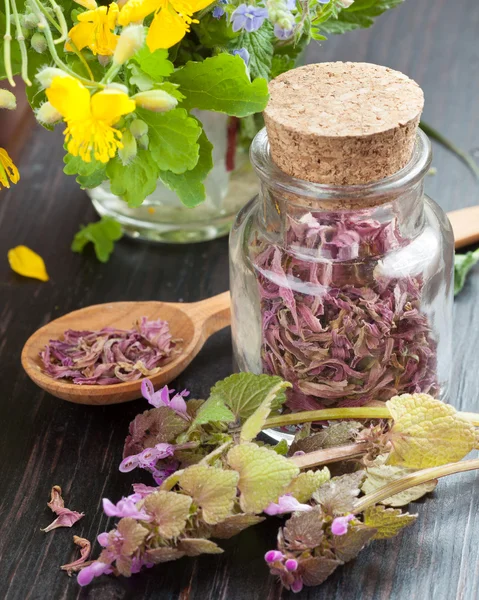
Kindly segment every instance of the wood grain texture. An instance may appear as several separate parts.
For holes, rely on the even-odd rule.
[[[77,226],[95,218],[88,199],[71,178],[63,175],[61,138],[37,128],[20,156],[21,182],[0,198],[0,349],[3,392],[0,402],[2,433],[0,437],[0,598],[7,600],[123,600],[325,600],[476,600],[479,596],[479,514],[479,474],[469,473],[441,481],[431,498],[414,504],[411,511],[420,513],[418,522],[393,541],[374,542],[358,559],[338,570],[322,587],[307,589],[295,596],[283,591],[267,573],[262,555],[274,546],[279,519],[258,526],[225,543],[225,554],[180,560],[127,580],[104,577],[83,591],[58,568],[77,554],[72,539],[74,534],[93,539],[113,523],[100,513],[101,497],[117,500],[128,492],[134,475],[118,473],[122,445],[129,421],[146,406],[142,401],[106,407],[82,406],[61,402],[36,387],[20,368],[20,348],[33,331],[55,317],[90,304],[129,300],[198,301],[228,289],[227,241],[223,239],[194,246],[171,247],[121,240],[109,265],[99,264],[89,250],[83,257],[68,251]],[[426,92],[425,120],[467,150],[479,147],[478,109],[479,67],[477,48],[479,13],[476,0],[407,0],[404,5],[381,18],[373,29],[333,38],[309,51],[308,60],[366,60],[400,69],[420,83]],[[479,345],[479,268],[475,269],[455,304],[454,371],[451,400],[461,410],[478,411],[477,376],[477,349]],[[478,186],[467,169],[444,150],[434,147],[437,176],[428,178],[427,190],[447,211],[477,204]],[[178,389],[190,388],[195,396],[204,396],[214,382],[232,372],[231,341],[228,329],[215,334],[174,386]],[[6,259],[7,249],[23,242],[44,256],[52,281],[46,283],[23,279],[10,272]],[[46,505],[53,484],[61,484],[67,506],[87,514],[73,529],[60,529],[45,535],[40,531],[53,517]]]

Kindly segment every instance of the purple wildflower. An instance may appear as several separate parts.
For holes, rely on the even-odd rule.
[[[293,28],[285,29],[282,28],[279,24],[275,24],[274,27],[274,34],[276,38],[282,40],[286,40],[292,37],[294,30]]]
[[[265,513],[271,516],[288,513],[299,511],[308,511],[312,510],[312,506],[305,504],[300,503],[296,498],[289,494],[287,494],[282,496],[278,498],[278,503],[270,503],[267,508],[263,509]]]
[[[257,7],[252,5],[248,5],[243,3],[233,12],[231,16],[232,28],[234,32],[244,30],[250,33],[259,29],[268,15],[268,12],[266,8]]]
[[[270,550],[265,554],[264,558],[267,563],[270,563],[283,560],[284,556],[283,553],[277,550]]]
[[[290,586],[291,591],[294,593],[299,593],[303,588],[303,582],[301,577],[296,577]]]
[[[287,571],[292,572],[297,570],[298,566],[298,561],[295,559],[287,559],[284,564],[285,567]]]
[[[150,486],[141,483],[137,483],[132,486],[136,496],[140,499],[144,499],[145,498],[152,493],[158,491],[156,487]]]
[[[115,505],[109,499],[103,498],[103,509],[106,515],[110,517],[114,517],[123,518],[128,517],[140,520],[149,521],[151,517],[141,510],[137,509],[135,501],[130,498],[124,498]]]
[[[77,577],[77,581],[80,586],[85,586],[90,584],[93,578],[106,574],[112,573],[111,565],[103,563],[99,561],[95,561],[82,569],[79,573]]]
[[[242,49],[237,49],[232,51],[232,55],[237,55],[241,57],[247,66],[248,66],[250,58],[250,54],[246,48],[240,48]]]
[[[340,536],[346,534],[348,530],[348,523],[355,518],[353,514],[350,514],[345,516],[340,517],[336,517],[333,521],[331,527],[331,531],[333,535]]]
[[[169,407],[170,408],[181,415],[186,415],[187,411],[187,407],[184,398],[190,395],[188,391],[184,390],[170,398],[170,395],[174,393],[174,390],[170,390],[167,385],[155,392],[152,384],[149,379],[143,379],[141,386],[141,392],[144,398],[152,405],[156,408],[163,406]]]
[[[212,16],[217,19],[220,19],[225,14],[225,10],[220,6],[215,6],[212,12]]]
[[[97,536],[97,540],[99,544],[103,547],[107,547],[109,544],[109,536],[108,532],[103,532]]]

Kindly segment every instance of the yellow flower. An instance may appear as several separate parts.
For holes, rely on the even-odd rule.
[[[88,90],[76,79],[72,77],[55,77],[46,92],[47,97],[51,105],[61,114],[67,125],[64,132],[68,151],[74,156],[80,156],[84,162],[90,162],[92,155],[96,159],[105,163],[116,154],[117,149],[124,147],[121,141],[122,133],[112,126],[119,121],[120,117],[135,110],[135,102],[129,98],[127,94],[115,88],[108,88],[91,96]]]
[[[46,270],[45,264],[41,256],[40,256],[29,248],[23,245],[20,245],[8,251],[8,260],[13,271],[23,276],[38,279],[42,281],[48,281],[49,277]]]
[[[10,181],[15,184],[19,181],[20,178],[18,170],[11,159],[6,150],[0,148],[0,190],[2,185],[3,186],[10,189]]]
[[[97,5],[96,0],[74,0],[75,2],[81,6],[90,10],[93,10],[97,8]]]
[[[151,52],[161,48],[166,49],[171,47],[180,41],[190,29],[190,24],[199,22],[192,18],[192,14],[211,4],[213,0],[128,0],[119,13],[118,23],[123,26],[140,21],[153,12],[156,13],[149,27],[146,42]]]
[[[69,37],[77,49],[81,50],[86,47],[90,48],[95,55],[109,56],[113,55],[115,49],[118,41],[118,36],[112,32],[115,28],[119,11],[117,4],[113,1],[108,7],[102,6],[79,14],[77,18],[79,23],[69,31]],[[74,51],[68,41],[65,47],[67,51]]]

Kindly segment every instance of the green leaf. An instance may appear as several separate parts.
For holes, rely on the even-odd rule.
[[[376,505],[367,509],[364,513],[364,521],[365,525],[376,529],[376,533],[372,539],[382,539],[394,537],[405,527],[411,525],[417,519],[417,515],[411,515],[408,513],[402,513],[400,509],[386,508],[380,505]]]
[[[223,380],[218,382],[211,390],[211,395],[220,397],[224,403],[231,409],[236,418],[246,419],[252,415],[261,404],[270,391],[283,381],[280,377],[263,374],[257,375],[250,373],[238,373],[230,376]],[[272,410],[277,410],[286,400],[286,396],[282,390],[276,396],[272,404]]]
[[[201,46],[207,48],[226,47],[230,41],[239,35],[232,31],[230,20],[226,18],[217,19],[209,13],[203,16],[202,16],[199,23],[193,25],[193,30],[198,36]]]
[[[276,385],[270,388],[265,397],[254,413],[250,415],[243,425],[240,434],[240,441],[241,443],[250,441],[258,435],[262,429],[272,409],[272,405],[280,392],[283,396],[283,390],[293,387],[291,383],[281,380],[276,383]]]
[[[279,55],[275,54],[273,57],[271,67],[271,80],[277,77],[283,73],[288,71],[294,68],[296,63],[295,59],[290,57],[286,55]]]
[[[320,504],[325,512],[331,515],[341,515],[352,512],[355,500],[360,492],[360,487],[365,477],[365,471],[358,471],[356,472],[336,477],[325,483],[313,494],[313,498]]]
[[[427,394],[406,394],[392,398],[386,404],[394,421],[393,425],[389,433],[389,438],[394,448],[388,458],[387,463],[391,465],[398,465],[416,469],[420,469],[442,465],[451,462],[459,461],[473,449],[475,444],[475,429],[473,425],[461,417],[452,406],[435,399]]]
[[[161,81],[163,77],[169,77],[174,71],[174,64],[168,60],[168,50],[164,49],[159,49],[151,53],[146,45],[136,53],[131,60],[137,62],[141,69],[145,73],[155,82]]]
[[[404,0],[356,0],[353,4],[347,8],[343,9],[338,13],[328,20],[319,24],[319,29],[327,33],[335,34],[339,34],[359,28],[366,28],[371,27],[374,23],[374,19],[384,12],[401,4]]]
[[[282,439],[281,441],[272,448],[276,453],[281,455],[285,457],[288,453],[289,448],[288,443],[285,439]]]
[[[150,151],[139,149],[137,155],[131,164],[124,166],[118,156],[109,161],[106,168],[106,174],[109,179],[112,193],[120,197],[127,202],[130,207],[137,207],[141,205],[145,198],[155,190],[157,185],[159,171],[153,155]]]
[[[63,171],[68,175],[77,175],[76,180],[83,189],[87,188],[91,189],[101,184],[106,178],[106,165],[99,161],[93,159],[88,163],[84,161],[78,156],[72,156],[71,154],[67,153],[64,158],[65,165]]]
[[[149,148],[148,152],[157,168],[162,171],[171,171],[177,174],[193,169],[197,164],[199,157],[199,145],[197,141],[201,134],[202,128],[196,119],[189,116],[186,110],[182,108],[177,108],[164,113],[156,113],[145,110],[137,110],[137,116],[148,124]]]
[[[239,473],[240,477],[238,487],[241,493],[240,498],[240,505],[244,512],[251,513],[260,513],[272,502],[276,502],[289,484],[299,473],[299,468],[286,458],[279,455],[267,447],[260,447],[252,443],[245,443],[234,447],[228,452],[227,461],[230,467]]]
[[[326,466],[322,469],[314,471],[310,470],[299,474],[291,483],[287,488],[285,493],[290,494],[300,502],[305,503],[310,500],[314,493],[325,483],[330,479],[330,472]]]
[[[456,295],[463,289],[468,273],[479,261],[479,249],[463,254],[455,254],[454,269],[454,294]]]
[[[25,86],[26,95],[32,109],[38,109],[46,100],[46,96],[44,91],[38,80],[34,77],[41,67],[45,66],[45,56],[32,51],[28,57],[28,73],[32,86]],[[46,129],[52,130],[54,126],[47,126]],[[3,61],[1,61],[0,68],[3,66]],[[2,31],[1,26],[0,27],[0,31]]]
[[[213,167],[212,151],[213,147],[207,138],[203,130],[198,140],[199,148],[199,157],[196,166],[192,169],[181,174],[176,174],[170,171],[160,171],[160,177],[162,181],[166,186],[177,194],[182,203],[186,206],[191,208],[198,205],[206,199],[206,192],[203,182]]]
[[[196,108],[226,113],[232,116],[243,117],[263,110],[267,104],[268,96],[267,82],[261,78],[251,82],[248,76],[244,61],[238,56],[223,53],[200,62],[189,62],[183,67],[177,70],[170,78],[172,82],[180,85],[180,90],[186,97],[182,105],[189,109]]]
[[[269,80],[271,75],[274,48],[273,43],[274,37],[272,24],[266,21],[262,27],[256,31],[250,32],[243,31],[240,35],[231,42],[229,46],[230,49],[239,49],[244,48],[248,51],[250,56],[248,66],[252,79],[260,77]]]
[[[185,528],[187,519],[189,515],[192,500],[189,496],[172,492],[160,491],[151,494],[147,496],[144,502],[144,507],[147,513],[153,517],[153,522],[157,527],[159,535],[167,539],[175,538],[179,536]]]
[[[238,534],[245,529],[249,527],[257,524],[265,520],[265,518],[260,516],[241,514],[237,514],[232,516],[231,516],[214,526],[211,530],[211,535],[213,538],[228,539]]]
[[[95,171],[90,175],[84,176],[79,175],[76,179],[82,189],[92,189],[100,185],[106,178],[106,166],[100,169]]]
[[[416,469],[409,469],[402,467],[380,464],[377,466],[371,466],[366,469],[366,476],[361,488],[364,494],[370,494],[381,487],[406,475],[414,473]],[[422,497],[426,494],[434,490],[437,484],[437,480],[433,480],[410,488],[402,492],[384,500],[380,503],[390,506],[397,507],[403,506]]]
[[[190,495],[197,506],[201,507],[203,521],[211,525],[219,523],[232,514],[231,513],[235,501],[239,476],[237,472],[203,465],[194,465],[184,470],[179,479],[179,486]]]
[[[122,232],[121,225],[111,217],[103,216],[100,221],[88,225],[81,228],[76,234],[72,243],[71,249],[75,252],[81,253],[86,245],[91,242],[94,246],[95,254],[100,262],[107,262],[114,248],[114,242],[118,240],[122,237]]]
[[[191,425],[190,429],[192,429],[196,426],[206,424],[208,423],[223,422],[229,423],[235,421],[235,416],[227,407],[221,397],[212,395],[199,409],[197,414]]]
[[[359,524],[357,525],[351,525],[346,533],[343,535],[333,537],[334,547],[334,551],[337,558],[343,562],[347,562],[355,558],[358,554],[370,540],[374,538],[377,533],[377,529],[366,525]]]

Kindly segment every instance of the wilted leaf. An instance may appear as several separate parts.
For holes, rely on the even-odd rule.
[[[188,556],[197,556],[201,554],[219,554],[224,552],[224,550],[211,540],[203,539],[185,538],[180,541],[179,545],[179,549],[184,552]]]
[[[270,388],[265,397],[254,413],[250,415],[243,425],[241,430],[240,439],[241,442],[248,442],[255,438],[261,431],[271,411],[272,405],[278,394],[283,393],[283,390],[293,386],[289,383],[281,380],[279,380],[274,386]]]
[[[413,473],[415,470],[402,467],[387,465],[378,465],[366,469],[367,476],[363,483],[361,488],[364,493],[368,494],[389,483],[406,475]],[[434,490],[438,482],[437,479],[412,487],[380,502],[382,504],[395,507],[403,506],[424,496],[425,494]]]
[[[203,520],[207,523],[213,525],[222,521],[231,514],[237,491],[237,487],[239,476],[236,471],[225,470],[204,465],[194,465],[184,470],[179,480],[180,487],[193,497],[194,502],[202,509]]]
[[[238,486],[241,492],[240,505],[245,512],[259,513],[272,502],[276,502],[294,477],[299,474],[299,468],[286,458],[265,447],[260,447],[252,443],[246,443],[234,447],[228,452],[227,459],[229,465],[240,474]]]
[[[357,556],[357,555],[371,539],[373,539],[377,531],[375,528],[363,525],[356,525],[354,526],[350,526],[346,534],[339,536],[334,536],[333,540],[335,553],[338,559],[344,562],[348,562]]]
[[[69,576],[83,568],[83,565],[89,557],[91,549],[91,544],[89,540],[80,537],[75,535],[73,538],[74,543],[80,548],[80,557],[76,560],[69,563],[61,566],[60,569],[66,571]]]
[[[301,575],[304,585],[309,586],[316,586],[322,583],[334,572],[336,568],[342,564],[341,562],[333,559],[329,559],[321,556],[313,557],[301,560],[299,565],[298,572]]]
[[[396,536],[403,528],[413,523],[417,519],[417,515],[411,515],[408,513],[402,513],[400,509],[386,508],[380,504],[367,509],[364,513],[364,524],[370,527],[374,527],[377,531],[372,539],[383,539]]]
[[[461,417],[452,406],[435,399],[427,394],[405,394],[391,399],[386,404],[391,413],[394,423],[390,432],[390,439],[393,445],[393,450],[388,458],[388,464],[420,469],[437,466],[460,460],[474,448],[475,440],[475,430],[473,425]]]
[[[312,496],[322,507],[325,512],[332,515],[343,514],[352,512],[355,500],[360,492],[360,487],[365,477],[365,471],[359,471],[335,477],[321,486]]]
[[[310,511],[298,513],[294,515],[287,521],[283,531],[284,538],[288,543],[289,550],[299,550],[312,549],[320,545],[324,535],[323,524],[324,514],[320,507],[316,506]]]
[[[141,525],[133,518],[122,518],[117,525],[117,530],[121,536],[122,542],[121,553],[126,556],[129,556],[136,551],[143,542],[148,532],[146,528]]]
[[[238,534],[242,531],[265,520],[264,517],[254,515],[238,514],[227,518],[222,522],[214,526],[211,531],[211,535],[213,538],[228,539]]]
[[[129,430],[129,436],[126,437],[123,453],[124,458],[131,455],[140,453],[144,449],[148,447],[153,447],[158,443],[167,443],[175,441],[176,437],[188,428],[188,423],[173,410],[167,407],[161,407],[148,410],[140,414],[130,423]]]
[[[299,474],[286,489],[285,493],[290,494],[302,503],[307,502],[312,496],[314,492],[318,490],[319,487],[330,479],[330,472],[326,466],[322,469],[314,471],[310,470]]]
[[[232,410],[236,418],[247,419],[261,404],[271,389],[275,387],[278,383],[283,381],[280,377],[263,374],[257,375],[250,373],[238,373],[230,376],[223,380],[218,382],[211,390],[211,395],[220,397],[224,403]],[[284,392],[279,392],[271,405],[272,410],[276,410],[285,402],[286,398]]]
[[[119,574],[125,577],[130,577],[131,573],[132,559],[126,556],[118,556],[115,562],[115,565],[118,570]]]
[[[191,506],[192,500],[189,496],[172,492],[160,491],[152,494],[146,497],[144,506],[148,514],[152,515],[158,527],[158,531],[161,536],[167,539],[176,537],[184,530]]]
[[[290,454],[299,451],[303,451],[307,453],[312,452],[316,450],[334,447],[344,445],[354,441],[358,432],[363,427],[359,422],[351,421],[342,421],[330,425],[324,428],[319,432],[310,436],[296,439],[291,446]]]
[[[161,547],[159,548],[146,551],[146,557],[151,563],[158,564],[168,562],[182,558],[186,553],[175,548],[167,547]]]

